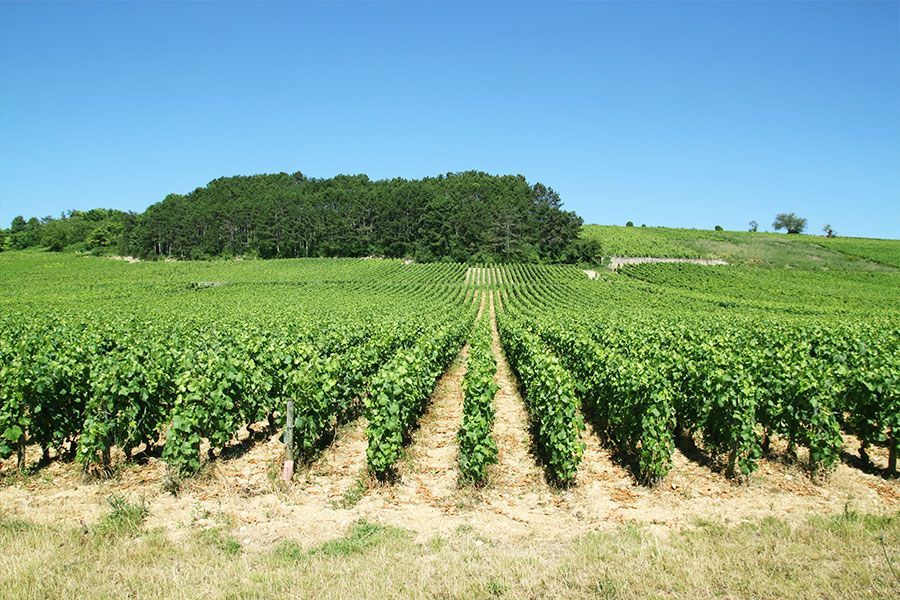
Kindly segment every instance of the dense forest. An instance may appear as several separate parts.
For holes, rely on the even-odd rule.
[[[576,262],[589,260],[598,254],[597,242],[578,239],[582,220],[574,212],[562,210],[559,195],[541,182],[530,185],[524,177],[471,171],[415,180],[396,179],[372,181],[365,175],[341,175],[327,179],[308,178],[298,172],[220,178],[186,195],[172,194],[140,214],[112,210],[70,211],[57,218],[15,217],[9,230],[0,231],[0,244],[4,250],[40,246],[57,251],[66,249],[136,256],[147,259],[171,258],[194,259],[241,256],[266,258],[383,256],[411,258],[421,262],[444,260],[463,262]]]

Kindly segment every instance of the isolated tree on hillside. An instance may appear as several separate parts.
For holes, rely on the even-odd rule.
[[[828,238],[832,238],[836,237],[837,233],[838,232],[834,231],[830,224],[826,224],[823,228],[823,230]]]
[[[797,217],[794,212],[790,213],[782,213],[777,215],[773,224],[775,231],[777,231],[783,228],[786,229],[788,234],[799,234],[806,228],[807,220],[806,218]]]
[[[757,232],[758,230],[758,224],[755,220],[751,220],[749,223],[750,228],[747,230],[750,232]]]

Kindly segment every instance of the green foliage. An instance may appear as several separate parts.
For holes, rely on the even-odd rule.
[[[777,215],[773,223],[773,227],[777,232],[781,229],[786,229],[787,233],[792,234],[800,234],[806,227],[807,219],[796,216],[792,211],[791,213],[781,213]]]
[[[47,217],[40,221],[36,218],[31,218],[26,223],[21,216],[14,219],[9,240],[10,249],[22,249],[44,245],[50,251],[59,252],[67,249],[103,251],[114,251],[127,254],[130,249],[131,234],[136,223],[136,215],[116,210],[94,209],[86,212],[78,211],[68,211],[56,219]]]
[[[15,250],[38,246],[41,242],[41,222],[35,217],[31,217],[22,228],[21,223],[17,222],[15,227],[11,233],[10,240],[11,248]]]
[[[651,484],[665,476],[671,466],[671,456],[674,448],[673,435],[675,420],[674,400],[675,396],[671,383],[659,373],[658,365],[649,360],[628,356],[621,351],[600,346],[587,329],[570,322],[555,326],[536,317],[528,321],[546,344],[559,356],[576,381],[579,394],[585,401],[585,405],[620,454],[624,455],[635,466],[639,479]]]
[[[688,264],[643,264],[622,266],[620,273],[653,284],[666,292],[675,292],[712,309],[725,307],[749,310],[778,311],[789,314],[814,316],[827,314],[840,315],[875,315],[891,311],[896,305],[895,291],[900,284],[900,272],[835,271],[809,272],[795,270],[762,270]]]
[[[900,267],[900,240],[886,240],[800,236],[786,236],[778,234],[748,232],[677,229],[658,227],[638,228],[592,225],[582,227],[582,240],[593,240],[600,244],[604,256],[622,256],[672,258],[716,258],[725,260],[730,264],[741,264],[758,268],[788,268],[806,270],[889,270],[881,265]]]
[[[121,221],[106,220],[100,225],[91,231],[85,242],[88,249],[104,248],[105,249],[115,247],[120,243],[125,227]]]
[[[817,242],[826,247],[845,254],[866,259],[885,265],[900,268],[900,240],[889,240],[854,238],[841,237],[843,238],[819,238]]]
[[[354,411],[376,371],[446,317],[448,306],[462,307],[461,288],[449,282],[461,282],[466,268],[455,264],[406,265],[399,261],[315,260],[258,264],[185,265],[139,264],[41,253],[4,258],[1,302],[6,308],[0,321],[0,456],[14,455],[22,439],[58,453],[76,454],[87,471],[108,472],[111,447],[119,447],[128,457],[136,448],[153,446],[164,436],[163,455],[175,477],[196,472],[201,466],[200,446],[206,441],[214,451],[222,451],[242,426],[268,418],[283,419],[284,398],[297,399],[295,444],[302,455],[342,418]],[[229,286],[200,289],[185,281],[231,279]],[[249,267],[254,276],[242,286],[241,279]]]
[[[381,479],[393,475],[395,464],[400,457],[407,434],[425,409],[427,401],[437,379],[457,354],[472,320],[472,311],[460,311],[426,328],[418,342],[406,350],[402,350],[372,378],[370,392],[365,401],[366,416],[368,421],[366,435],[368,440],[367,461],[370,469]]]
[[[41,233],[41,244],[51,251],[58,252],[62,251],[67,246],[67,232],[65,224],[59,220],[52,220],[42,226]]]
[[[112,446],[119,446],[129,457],[132,450],[142,443],[146,445],[158,438],[176,401],[175,376],[184,358],[178,349],[168,345],[165,330],[149,325],[140,333],[127,329],[107,332],[118,339],[117,347],[93,359],[89,385],[90,391],[85,398],[84,419],[78,447],[78,457],[86,469],[99,465],[108,468],[104,463]]]
[[[478,484],[485,480],[488,466],[497,462],[497,445],[491,434],[494,417],[494,398],[499,386],[494,380],[497,367],[491,348],[491,329],[489,319],[484,315],[474,328],[470,337],[469,355],[467,361],[467,369],[462,385],[464,395],[462,423],[457,435],[460,480]]]
[[[548,478],[559,485],[573,484],[585,447],[580,435],[584,427],[574,383],[569,373],[561,367],[557,358],[550,353],[538,337],[510,314],[502,313],[497,316],[500,336],[510,363],[517,375],[524,391],[524,400],[533,422],[537,445],[546,466]]]
[[[89,394],[88,375],[88,358],[82,346],[66,345],[67,337],[66,332],[56,327],[45,333],[40,325],[15,320],[1,321],[4,339],[0,344],[0,409],[0,456],[8,456],[14,452],[18,441],[27,432],[29,443],[36,443],[47,449],[54,448],[59,452],[77,436],[81,426],[84,401]],[[85,337],[85,345],[89,347],[92,332],[80,330]]]
[[[474,318],[475,290],[497,289],[501,338],[520,380],[538,448],[552,481],[573,482],[581,455],[579,401],[618,455],[634,465],[639,479],[653,483],[666,475],[676,433],[685,433],[735,475],[752,475],[768,436],[809,450],[811,470],[828,472],[840,458],[842,426],[868,444],[898,445],[900,327],[896,299],[898,273],[848,270],[856,259],[834,251],[848,261],[842,272],[662,264],[630,266],[590,281],[576,266],[523,265],[406,264],[397,260],[314,259],[258,262],[137,263],[37,252],[0,254],[0,457],[10,457],[25,443],[39,445],[47,455],[76,455],[88,471],[108,470],[112,447],[129,454],[165,440],[164,457],[176,478],[202,468],[201,446],[220,453],[244,426],[265,420],[282,424],[285,398],[295,399],[295,449],[301,457],[363,405],[370,420],[368,460],[373,472],[389,475],[439,376],[456,354]],[[493,362],[484,321],[474,331],[465,391],[468,407],[459,440],[461,473],[489,461]],[[771,236],[708,232],[712,235],[764,240]],[[785,248],[812,247],[795,237]],[[221,286],[197,286],[204,281],[229,282]]]
[[[639,479],[653,482],[665,474],[675,430],[698,436],[707,454],[722,457],[730,473],[748,475],[755,470],[766,436],[779,436],[792,447],[808,447],[810,471],[828,473],[838,461],[842,447],[841,424],[846,421],[865,443],[896,444],[896,383],[900,369],[894,357],[900,354],[900,333],[897,322],[895,273],[806,273],[660,264],[623,268],[629,277],[610,278],[543,289],[535,286],[514,287],[506,306],[520,322],[533,329],[558,356],[575,379],[585,404],[616,450],[636,466]]]
[[[531,185],[521,176],[494,176],[480,172],[471,171],[415,180],[396,179],[372,181],[365,175],[341,175],[328,179],[310,179],[297,172],[217,179],[187,195],[171,194],[141,215],[133,236],[141,256],[152,258],[172,257],[183,258],[250,255],[264,258],[362,256],[412,257],[421,262],[448,260],[458,262],[511,262],[531,260],[561,260],[577,237],[583,220],[572,212],[564,211],[558,193],[540,183]]]
[[[604,256],[641,256],[679,258],[693,258],[700,257],[700,253],[683,245],[677,238],[682,235],[672,235],[684,230],[670,230],[662,228],[635,228],[631,222],[624,227],[591,225],[582,228],[582,235],[585,239],[594,240],[602,246]]]
[[[834,340],[833,344],[819,351],[833,367],[831,381],[840,386],[838,406],[852,429],[867,445],[880,443],[894,449],[894,457],[900,449],[900,345],[896,331],[869,338],[858,338],[846,334]],[[896,471],[896,464],[888,466]]]
[[[603,246],[598,240],[592,239],[580,238],[569,246],[564,257],[564,262],[583,264],[599,264],[603,256]]]
[[[321,438],[356,409],[356,401],[363,396],[372,377],[400,349],[409,346],[425,332],[421,322],[401,321],[385,329],[368,327],[342,331],[329,341],[333,352],[323,357],[313,346],[298,352],[298,346],[289,346],[283,350],[287,362],[282,373],[274,374],[273,382],[280,395],[295,399],[294,436],[295,455],[301,458],[309,456]]]
[[[734,332],[720,334],[703,332],[698,335],[687,329],[675,329],[666,332],[659,347],[661,360],[668,354],[666,378],[675,391],[675,405],[678,423],[682,432],[699,433],[707,450],[713,454],[728,455],[727,475],[735,477],[738,473],[748,475],[757,469],[757,460],[762,456],[757,421],[758,383],[753,377],[738,349],[740,344],[728,336]]]

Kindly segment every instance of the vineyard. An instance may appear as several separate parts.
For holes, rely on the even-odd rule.
[[[481,481],[494,452],[490,432],[494,356],[486,350],[484,318],[472,329],[482,294],[496,294],[499,337],[521,387],[536,447],[549,481],[564,486],[573,482],[583,454],[583,418],[588,418],[640,482],[652,484],[665,479],[676,443],[697,446],[732,477],[750,477],[775,437],[785,441],[789,456],[804,448],[808,471],[826,475],[840,458],[846,432],[859,437],[863,459],[874,446],[888,449],[887,473],[896,474],[900,421],[900,331],[895,298],[900,279],[898,272],[794,272],[674,265],[635,265],[592,281],[574,267],[528,265],[467,267],[459,264],[415,265],[399,261],[332,259],[234,265],[228,263],[156,265],[27,255],[6,261],[0,355],[0,455],[25,467],[25,447],[39,445],[44,463],[55,457],[76,460],[88,476],[101,477],[109,471],[113,448],[130,461],[134,453],[160,453],[173,479],[189,476],[233,442],[239,429],[261,423],[270,432],[284,428],[285,401],[295,400],[293,445],[299,457],[309,456],[344,423],[365,415],[368,467],[380,478],[391,476],[435,385],[466,339],[473,339],[460,450],[465,479]]]
[[[328,543],[345,531],[369,531],[374,522],[419,532],[424,541],[451,538],[476,543],[467,531],[475,526],[484,540],[570,540],[631,523],[680,529],[715,514],[732,523],[812,512],[836,514],[856,505],[876,514],[890,514],[900,500],[897,465],[900,412],[900,317],[896,303],[900,272],[872,262],[856,268],[822,270],[682,264],[626,264],[617,271],[551,265],[417,264],[379,258],[150,263],[28,252],[0,254],[0,515],[82,524],[98,519],[98,497],[146,499],[149,526],[170,536],[215,534],[210,547],[282,552],[284,545]],[[281,480],[286,438],[297,465],[292,481]],[[881,564],[874,586],[890,595],[890,582]]]
[[[453,264],[423,268],[398,262],[309,261],[287,281],[182,282],[177,285],[129,282],[86,284],[83,300],[73,302],[63,281],[57,290],[49,289],[37,307],[24,292],[22,313],[11,307],[3,316],[0,456],[23,455],[24,444],[39,444],[48,459],[51,453],[77,458],[87,473],[101,474],[110,467],[110,450],[116,446],[129,458],[135,447],[150,453],[157,442],[175,477],[199,470],[201,440],[208,445],[210,456],[224,448],[240,427],[264,420],[283,426],[285,399],[297,400],[294,441],[300,453],[308,452],[328,430],[361,410],[362,391],[374,385],[391,388],[389,379],[404,360],[415,370],[437,349],[427,345],[437,338],[443,353],[454,352],[472,317],[465,307],[472,294],[459,284],[465,269]],[[446,364],[436,360],[419,384],[425,391]],[[373,404],[367,410],[373,418],[379,411]]]

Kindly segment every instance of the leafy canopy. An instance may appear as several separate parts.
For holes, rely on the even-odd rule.
[[[788,234],[797,234],[802,232],[806,227],[807,223],[807,219],[796,216],[792,211],[791,213],[781,213],[776,216],[773,226],[775,230],[786,229]]]

